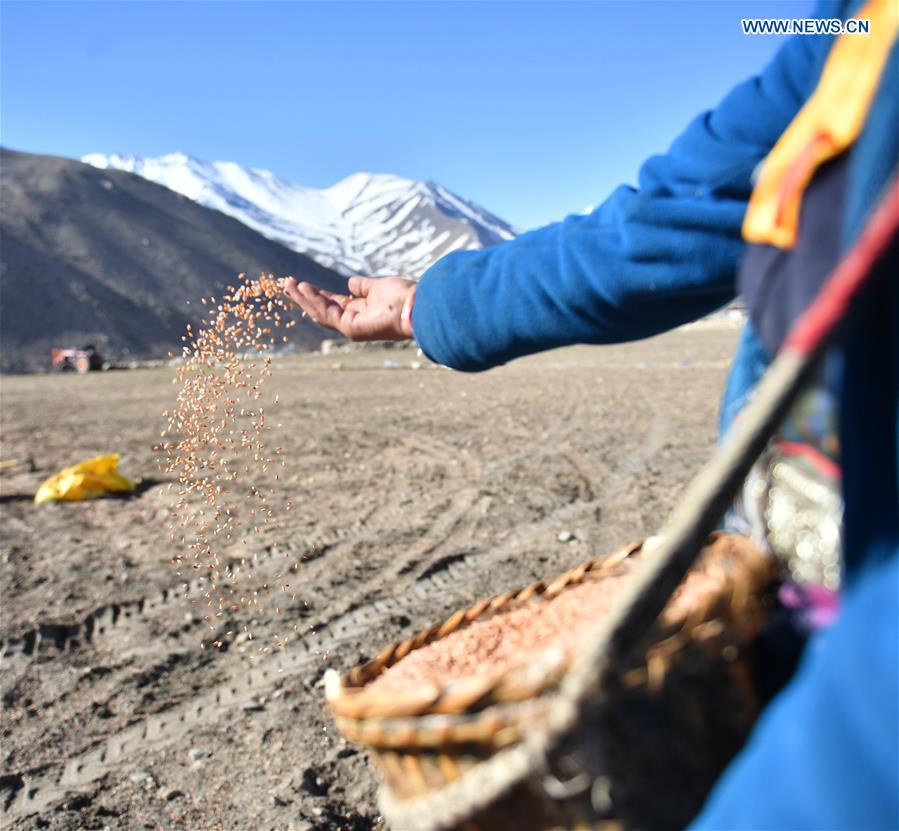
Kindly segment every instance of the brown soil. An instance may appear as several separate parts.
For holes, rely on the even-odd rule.
[[[39,470],[0,470],[0,702],[0,791],[4,829],[365,829],[378,827],[374,775],[363,753],[337,735],[323,701],[322,676],[327,666],[348,670],[392,642],[481,598],[525,585],[655,531],[713,446],[717,405],[736,332],[701,328],[629,345],[554,351],[476,376],[430,367],[411,350],[374,350],[276,361],[269,390],[281,403],[266,410],[280,429],[286,467],[260,475],[260,486],[275,490],[276,520],[231,542],[225,556],[248,561],[247,587],[270,584],[286,565],[296,568],[290,597],[279,609],[241,610],[209,631],[195,585],[187,597],[171,561],[180,551],[169,539],[169,483],[156,467],[162,411],[173,404],[172,369],[2,378],[2,459],[32,456]],[[79,460],[119,450],[123,475],[145,479],[132,498],[34,506],[30,497],[48,474]],[[285,651],[272,648],[286,632],[294,638]],[[558,542],[562,530],[573,533],[572,542]],[[223,649],[199,647],[218,638]]]

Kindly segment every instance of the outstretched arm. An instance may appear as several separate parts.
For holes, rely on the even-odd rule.
[[[400,339],[414,335],[422,349],[435,361],[460,370],[481,370],[533,352],[576,343],[614,343],[650,336],[705,315],[734,297],[736,267],[744,247],[740,230],[752,186],[752,175],[813,89],[831,37],[796,37],[786,43],[763,73],[736,87],[716,108],[697,117],[664,155],[653,157],[641,167],[638,188],[622,186],[590,216],[574,216],[487,250],[451,252],[428,270],[417,286],[400,278],[350,278],[350,295],[335,295],[289,279],[284,292],[318,323],[333,328],[353,340]]]
[[[762,74],[736,87],[717,108],[696,118],[665,155],[653,157],[641,168],[638,188],[619,187],[599,209],[587,216],[574,216],[491,249],[450,253],[433,266],[420,280],[412,323],[418,343],[433,360],[461,370],[482,370],[532,352],[575,343],[613,343],[649,336],[709,313],[734,297],[736,268],[743,249],[741,226],[752,185],[752,173],[792,119],[814,86],[829,38],[806,37],[789,40]]]

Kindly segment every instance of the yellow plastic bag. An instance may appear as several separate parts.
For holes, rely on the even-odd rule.
[[[117,469],[120,454],[115,453],[93,458],[64,469],[47,479],[40,487],[34,497],[35,504],[56,500],[71,501],[92,499],[111,493],[127,493],[135,490],[135,484],[121,475]]]

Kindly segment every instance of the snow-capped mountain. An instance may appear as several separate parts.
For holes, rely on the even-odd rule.
[[[100,169],[112,168],[134,173],[177,192],[203,205],[228,214],[263,234],[344,274],[419,276],[434,262],[450,250],[483,248],[513,238],[517,233],[508,223],[435,183],[410,180],[391,175],[356,173],[325,189],[309,188],[286,182],[267,170],[245,168],[233,162],[206,162],[179,152],[155,158],[120,155],[89,154],[81,160]]]

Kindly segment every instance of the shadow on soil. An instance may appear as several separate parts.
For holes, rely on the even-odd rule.
[[[137,498],[155,487],[174,481],[170,479],[145,478],[136,483],[136,487],[132,492],[124,493],[115,493],[109,494],[104,498],[120,500],[129,500]],[[5,504],[10,503],[32,501],[34,497],[34,493],[15,493],[11,494],[0,494],[0,504]]]

